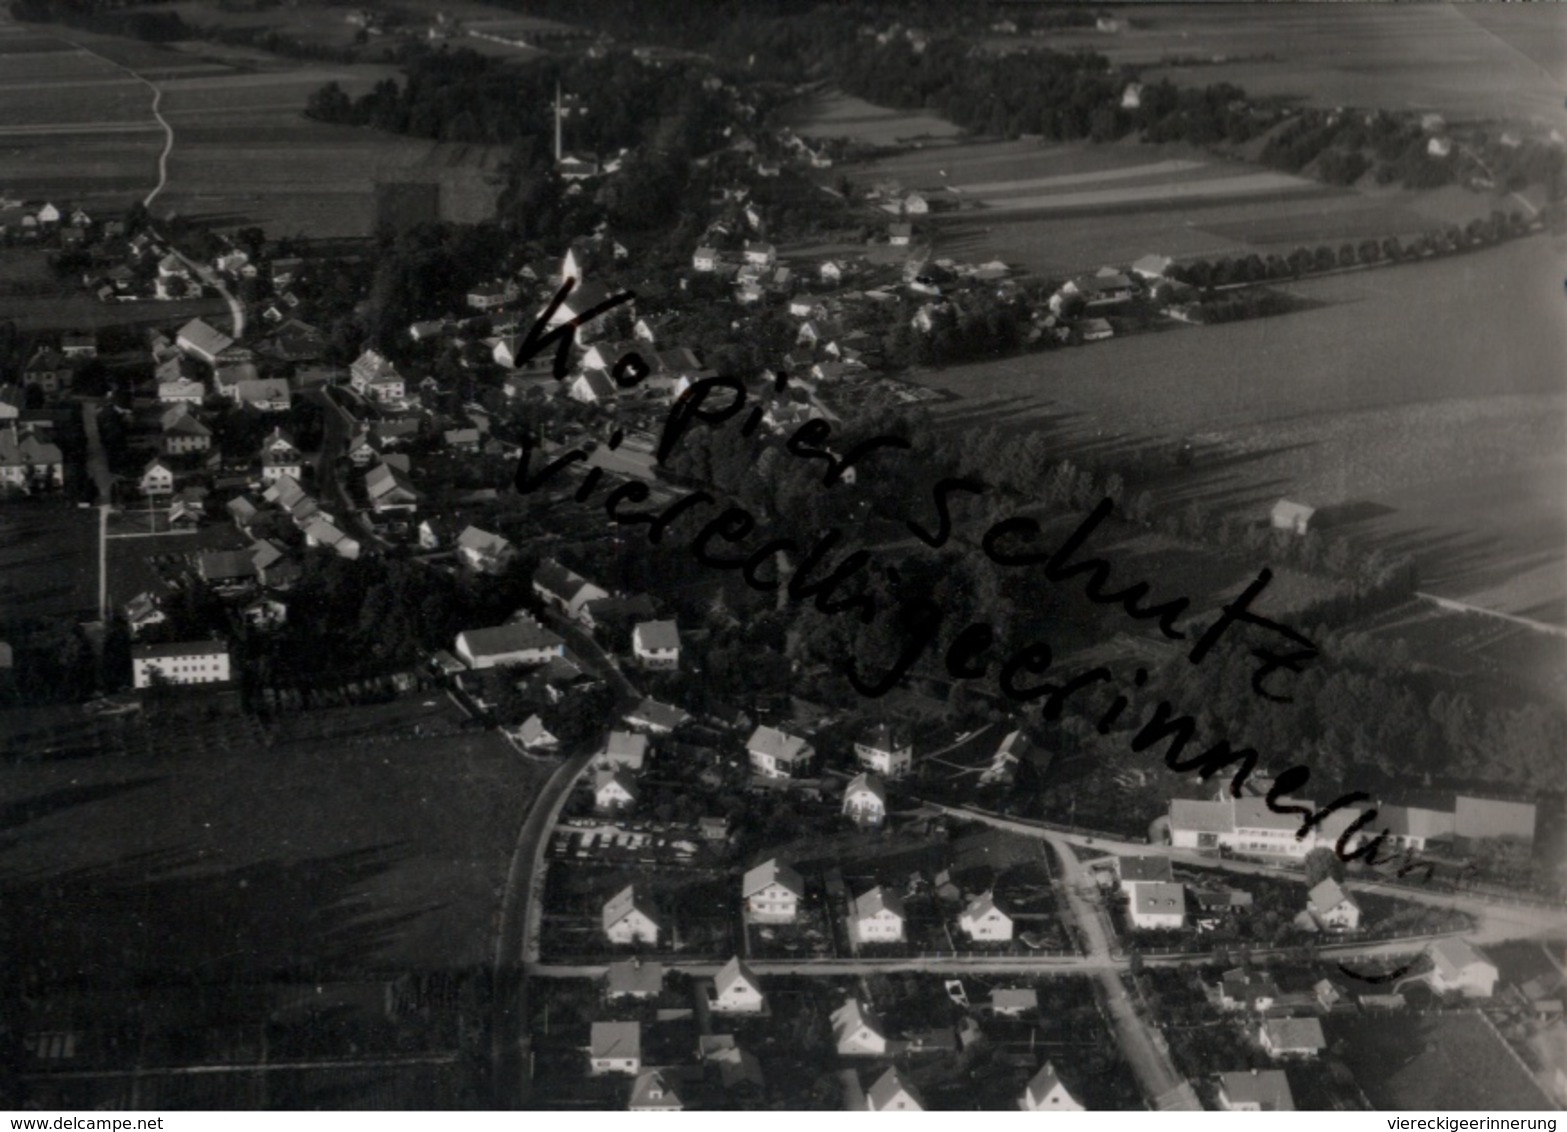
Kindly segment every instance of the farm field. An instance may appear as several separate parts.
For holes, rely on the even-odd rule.
[[[8,501],[0,510],[0,612],[0,618],[23,616],[38,617],[73,617],[83,613],[96,614],[98,578],[97,536],[99,512],[77,510],[58,500],[38,502]]]
[[[1290,289],[1321,306],[1283,317],[1129,337],[1087,347],[956,367],[915,377],[919,382],[960,395],[937,410],[955,422],[1045,428],[1067,449],[1113,455],[1134,452],[1154,438],[1190,437],[1209,454],[1163,493],[1174,502],[1195,496],[1259,518],[1280,495],[1339,510],[1346,532],[1415,553],[1430,591],[1467,601],[1482,597],[1501,611],[1536,617],[1560,609],[1567,480],[1567,315],[1559,303],[1559,254],[1545,239],[1531,239],[1460,257],[1297,283]]]
[[[241,716],[157,724],[149,751],[0,765],[0,796],[7,798],[5,840],[0,846],[0,889],[13,912],[0,929],[9,963],[51,965],[88,984],[132,978],[216,981],[264,980],[283,970],[318,968],[341,977],[364,972],[484,968],[493,958],[493,924],[519,822],[544,771],[491,733],[471,733],[353,745],[353,711],[333,713],[336,733],[264,747]],[[385,736],[388,707],[401,707],[404,721],[433,714],[413,699],[371,708]],[[165,744],[169,731],[182,729],[182,747]],[[454,711],[441,699],[434,715]]]
[[[69,32],[45,32],[0,21],[0,153],[5,157],[5,190],[23,197],[52,197],[117,211],[153,189],[164,136],[152,114],[152,92],[115,64],[130,66],[154,80],[164,92],[160,109],[175,132],[167,186],[155,203],[155,211],[173,210],[214,220],[225,228],[255,223],[270,231],[321,238],[366,236],[374,229],[374,184],[399,180],[441,183],[443,216],[459,221],[489,216],[498,187],[500,151],[491,147],[456,145],[325,125],[303,118],[304,101],[322,84],[334,80],[355,96],[398,71],[383,65],[324,66],[282,60],[260,53],[213,47],[210,59],[194,53],[207,45],[183,44],[182,50]]]
[[[888,109],[838,91],[829,91],[797,103],[782,119],[782,123],[811,138],[849,138],[880,146],[894,146],[913,139],[954,139],[962,133],[960,128],[933,113],[923,113]]]
[[[1127,263],[1151,252],[1185,258],[1285,253],[1297,246],[1419,234],[1518,205],[1516,200],[1458,191],[1440,196],[1395,190],[1356,192],[1221,159],[1186,146],[1137,143],[1044,145],[1031,141],[971,141],[951,146],[912,151],[851,167],[851,175],[864,186],[886,179],[926,193],[939,210],[924,217],[936,254],[975,262],[999,258],[1026,271],[1049,276]]]
[[[1563,99],[1567,92],[1567,64],[1561,45],[1567,41],[1567,12],[1557,5],[1510,5],[1504,10],[1483,5],[1425,4],[1419,5],[1292,6],[1271,11],[1264,22],[1242,8],[1224,5],[1140,5],[1113,35],[1089,29],[1065,29],[1042,39],[1008,37],[989,41],[996,50],[1014,50],[1026,44],[1068,51],[1084,49],[1100,52],[1114,63],[1141,68],[1144,80],[1168,77],[1182,86],[1232,81],[1254,96],[1278,96],[1316,106],[1371,106],[1392,110],[1436,111],[1458,118],[1538,119],[1553,127],[1564,124]],[[1194,65],[1159,66],[1166,60],[1192,60]]]

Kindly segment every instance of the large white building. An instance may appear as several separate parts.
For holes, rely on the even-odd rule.
[[[230,680],[230,656],[227,646],[220,641],[204,641],[138,645],[134,647],[132,655],[133,683],[136,689],[150,688],[156,680],[178,685],[221,683]]]
[[[1262,797],[1225,798],[1214,801],[1175,799],[1170,802],[1171,845],[1176,848],[1215,850],[1221,847],[1242,855],[1302,860],[1314,847],[1334,848],[1341,834],[1358,819],[1362,810],[1355,808],[1336,809],[1303,838],[1297,836],[1304,819],[1297,813],[1274,813]],[[1375,836],[1382,826],[1375,818],[1351,839],[1350,848],[1359,843],[1364,835]],[[1316,805],[1304,799],[1288,798],[1279,802],[1316,811]]]

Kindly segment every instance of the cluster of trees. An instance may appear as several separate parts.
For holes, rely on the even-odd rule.
[[[1507,145],[1487,134],[1477,138],[1479,160],[1458,146],[1447,155],[1433,155],[1428,148],[1432,136],[1414,114],[1364,113],[1305,109],[1270,137],[1258,156],[1263,163],[1294,172],[1306,172],[1333,184],[1352,184],[1370,170],[1380,184],[1398,183],[1410,188],[1431,188],[1454,182],[1465,174],[1494,173],[1498,188],[1516,192],[1531,184],[1543,185],[1548,200],[1561,200],[1567,187],[1567,160],[1559,148],[1521,137],[1510,138]]]
[[[53,22],[101,33],[125,36],[153,42],[167,42],[191,37],[192,32],[177,13],[166,9],[150,10],[132,7],[106,0],[11,0],[10,17],[20,22]]]
[[[1173,265],[1166,274],[1170,279],[1203,289],[1301,277],[1305,275],[1365,265],[1396,262],[1479,247],[1528,233],[1529,221],[1516,209],[1505,213],[1497,208],[1487,217],[1417,235],[1406,242],[1397,236],[1340,243],[1336,248],[1325,243],[1312,248],[1298,246],[1287,254],[1251,255],[1210,261],[1201,259]]]
[[[641,145],[703,152],[717,145],[728,119],[723,92],[703,86],[693,69],[670,70],[645,65],[630,53],[614,52],[599,56],[548,57],[524,68],[465,48],[421,51],[406,62],[403,83],[386,78],[356,100],[331,81],[307,98],[306,115],[326,122],[371,127],[446,141],[509,145],[548,155],[553,148],[553,109],[557,88],[581,96],[580,111],[569,112],[563,125],[568,149],[607,153]]]
[[[1025,346],[1031,326],[1032,309],[1021,294],[999,299],[992,291],[959,292],[930,310],[930,327],[927,331],[911,324],[918,304],[905,301],[880,338],[886,365],[895,369],[910,365],[938,366],[1013,354]]]

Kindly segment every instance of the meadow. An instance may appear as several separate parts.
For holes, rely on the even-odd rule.
[[[398,69],[378,64],[322,65],[286,60],[263,53],[189,43],[166,48],[71,31],[23,27],[0,20],[0,153],[4,158],[4,190],[21,197],[65,200],[117,212],[154,188],[164,136],[152,113],[152,92],[121,67],[149,77],[163,92],[160,109],[176,134],[168,165],[168,183],[153,208],[201,217],[226,228],[254,224],[281,234],[323,238],[367,236],[375,224],[374,186],[379,180],[440,182],[444,218],[473,221],[489,215],[500,186],[500,150],[325,125],[304,118],[306,98],[329,80],[357,95]]]
[[[124,752],[0,764],[0,795],[8,799],[0,844],[0,893],[13,911],[0,931],[9,963],[61,970],[89,984],[126,978],[221,982],[263,980],[282,970],[316,969],[339,978],[374,971],[483,969],[493,960],[494,922],[521,818],[544,772],[492,733],[471,732],[434,738],[390,738],[410,720],[452,715],[446,700],[427,708],[414,700],[333,714],[338,732],[266,747],[257,741],[247,716],[149,723],[151,742]],[[351,739],[360,713],[372,713],[384,742],[355,744]]]
[[[994,50],[1014,50],[1024,45],[1099,52],[1115,63],[1139,68],[1144,79],[1168,77],[1182,86],[1232,81],[1254,96],[1274,96],[1304,105],[1377,107],[1389,110],[1437,111],[1455,118],[1542,119],[1560,127],[1567,88],[1567,12],[1558,5],[1381,4],[1344,6],[1289,5],[1271,9],[1264,21],[1252,10],[1230,5],[1150,5],[1120,11],[1120,27],[1113,35],[1090,29],[1065,29],[1042,39],[1006,37],[989,41]]]
[[[97,542],[98,516],[97,510],[80,511],[58,500],[38,501],[8,501],[0,509],[0,620],[15,617],[59,617],[96,616],[98,569]]]
[[[915,374],[918,382],[959,395],[938,410],[953,422],[1044,430],[1069,450],[1117,461],[1185,436],[1203,453],[1188,474],[1168,477],[1158,492],[1175,503],[1192,497],[1258,518],[1282,495],[1330,510],[1352,536],[1416,555],[1427,590],[1525,616],[1562,617],[1567,469],[1567,319],[1559,294],[1559,251],[1539,237],[1463,256],[1296,283],[1288,289],[1317,306],[1278,318],[1132,336],[1083,347]]]
[[[1033,275],[1060,276],[1109,264],[1124,265],[1150,252],[1184,258],[1286,253],[1296,247],[1430,232],[1519,202],[1456,189],[1436,194],[1391,190],[1359,191],[1339,188],[1213,156],[1186,145],[1144,145],[1133,139],[1106,145],[970,140],[946,146],[911,150],[848,168],[851,178],[864,187],[888,180],[925,193],[938,209],[922,219],[938,255],[976,262],[997,258]]]

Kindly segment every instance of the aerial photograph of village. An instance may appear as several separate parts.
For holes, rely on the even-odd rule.
[[[1030,0],[11,0],[0,7],[0,1110],[1556,1111],[1567,1105],[1567,11],[1557,4],[1101,4]]]

